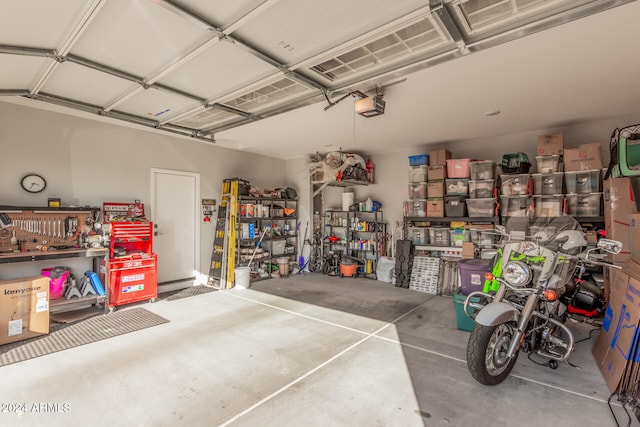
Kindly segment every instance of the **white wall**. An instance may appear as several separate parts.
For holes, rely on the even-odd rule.
[[[0,205],[33,206],[47,206],[47,198],[60,197],[64,205],[101,206],[103,202],[128,202],[138,199],[145,203],[145,208],[150,209],[150,168],[158,168],[201,173],[201,197],[219,200],[222,179],[233,177],[240,177],[261,188],[298,186],[288,180],[283,160],[226,149],[208,143],[140,130],[73,116],[0,102],[0,155],[3,161],[0,170]],[[213,223],[201,223],[201,269],[203,274],[208,274],[213,238]],[[43,193],[29,194],[20,189],[20,178],[28,172],[40,172],[47,180],[47,188]],[[39,274],[41,266],[28,263],[0,265],[0,279]],[[150,218],[153,212],[146,211]]]

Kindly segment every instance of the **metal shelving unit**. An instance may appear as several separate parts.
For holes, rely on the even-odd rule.
[[[266,256],[262,256],[263,252],[258,251],[252,261],[252,265],[256,264],[262,265],[268,262],[275,262],[279,258],[287,258],[291,261],[296,261],[298,248],[298,231],[297,227],[298,215],[298,199],[263,197],[239,196],[238,201],[239,205],[237,221],[238,227],[237,237],[236,266],[247,266],[257,246],[270,253]],[[287,215],[288,210],[293,211]]]

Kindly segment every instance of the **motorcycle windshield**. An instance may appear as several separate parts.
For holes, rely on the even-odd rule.
[[[534,277],[547,281],[549,287],[560,287],[570,278],[575,266],[575,258],[570,255],[577,255],[587,243],[579,223],[571,216],[566,215],[557,217],[543,217],[531,219],[520,217],[511,217],[505,225],[506,241],[503,247],[502,268],[511,260],[519,260],[525,263],[535,272]]]
[[[528,241],[556,252],[571,254],[577,254],[586,243],[582,229],[579,223],[572,216],[566,215],[554,217],[538,217],[534,218],[516,217],[510,217],[505,225],[505,231],[508,241]]]

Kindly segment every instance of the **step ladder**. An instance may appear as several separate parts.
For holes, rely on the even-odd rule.
[[[215,225],[215,231],[208,282],[208,285],[218,289],[228,289],[234,287],[235,273],[238,199],[239,187],[241,183],[248,186],[248,182],[237,178],[223,179],[221,195],[221,200]]]

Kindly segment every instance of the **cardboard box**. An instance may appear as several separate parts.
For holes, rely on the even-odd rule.
[[[632,259],[638,263],[640,263],[640,213],[635,213],[630,215],[630,230],[631,234],[630,239],[630,254]]]
[[[452,153],[447,150],[442,149],[429,152],[429,166],[437,166],[446,165],[446,160],[452,158]]]
[[[608,259],[616,264],[621,265],[631,258],[631,227],[630,223],[631,215],[638,212],[630,178],[626,177],[620,178],[611,178],[605,181],[603,187],[604,212],[605,226],[608,238],[620,241],[623,245],[622,251],[618,254],[608,254]]]
[[[612,277],[611,288],[611,299],[605,313],[601,330],[597,341],[592,350],[594,357],[609,388],[613,392],[619,389],[621,383],[630,373],[638,359],[636,341],[638,337],[638,328],[640,320],[640,265],[630,260],[622,270],[616,271]]]
[[[563,133],[558,133],[550,135],[544,135],[538,136],[538,147],[537,154],[538,156],[549,155],[563,155],[564,148]]]
[[[463,242],[462,251],[462,258],[465,259],[474,259],[475,257],[475,247],[473,242]]]
[[[427,177],[428,181],[432,181],[437,180],[437,181],[446,179],[447,175],[446,171],[447,169],[445,165],[439,165],[437,166],[429,166],[427,172]]]
[[[49,333],[49,278],[41,276],[0,281],[0,345],[18,341]]]
[[[427,200],[427,217],[436,217],[441,218],[445,216],[444,211],[444,202],[443,198],[438,200]]]
[[[601,142],[593,142],[595,143],[583,144],[575,148],[564,148],[564,172],[603,169],[601,155]]]
[[[433,181],[432,182],[428,182],[427,187],[427,198],[440,198],[444,197],[445,193],[445,181]]]

